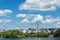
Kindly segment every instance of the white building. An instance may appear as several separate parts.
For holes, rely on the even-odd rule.
[[[21,31],[24,33],[38,33],[42,32],[53,33],[56,31],[56,28],[42,28],[38,30],[30,28],[27,30],[26,29]]]
[[[26,29],[21,31],[24,33],[27,33],[28,31]]]

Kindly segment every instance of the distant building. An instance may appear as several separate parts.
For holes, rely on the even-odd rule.
[[[21,31],[24,33],[27,33],[29,31],[26,29]]]
[[[21,31],[24,33],[37,33],[44,32],[49,33],[53,33],[58,29],[54,28],[42,28],[38,30],[31,28],[27,29]]]
[[[28,33],[36,33],[36,29],[29,28],[28,31]]]
[[[40,31],[41,32],[53,33],[56,31],[56,28],[41,28]]]

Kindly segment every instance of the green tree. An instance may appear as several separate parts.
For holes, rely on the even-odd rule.
[[[54,33],[54,37],[60,37],[60,29],[56,29],[58,30]]]

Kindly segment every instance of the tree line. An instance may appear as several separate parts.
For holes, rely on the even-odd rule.
[[[25,32],[27,33],[22,33],[21,31],[17,30],[10,30],[2,32],[0,32],[0,38],[20,38],[33,37],[50,37],[48,36],[53,35],[55,37],[60,37],[60,29],[56,29],[58,30],[53,34],[51,34],[44,32],[33,34],[34,33],[29,33]]]

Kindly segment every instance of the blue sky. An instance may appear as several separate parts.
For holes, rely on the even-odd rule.
[[[6,29],[23,29],[32,28],[36,28],[37,24],[39,24],[39,28],[59,28],[60,26],[60,0],[0,0],[0,28],[1,30]]]

